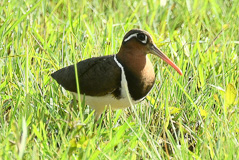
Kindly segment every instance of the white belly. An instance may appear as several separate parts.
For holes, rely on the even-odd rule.
[[[132,99],[129,101],[129,99],[127,98],[117,99],[112,96],[113,95],[99,96],[100,97],[93,96],[81,95],[83,94],[80,95],[81,102],[84,101],[85,101],[85,104],[89,105],[91,109],[94,109],[95,111],[96,117],[100,116],[100,115],[104,110],[109,108],[110,106],[112,110],[123,109],[131,106],[130,102],[131,101],[132,104],[138,103],[137,102],[132,100]],[[72,93],[76,98],[78,101],[78,97],[77,93],[73,93],[72,91]]]

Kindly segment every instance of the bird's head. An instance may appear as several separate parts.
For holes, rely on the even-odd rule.
[[[131,53],[136,55],[137,57],[137,54],[146,54],[150,53],[159,57],[164,61],[170,65],[181,75],[182,75],[182,73],[181,69],[164,54],[161,50],[157,48],[150,34],[147,32],[143,30],[137,29],[132,29],[124,36],[122,44],[121,49],[126,49],[131,50]]]

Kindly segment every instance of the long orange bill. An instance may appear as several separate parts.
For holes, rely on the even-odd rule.
[[[153,54],[158,56],[159,57],[174,68],[181,76],[182,74],[182,72],[180,68],[173,62],[161,51],[154,45],[152,45],[152,52]]]

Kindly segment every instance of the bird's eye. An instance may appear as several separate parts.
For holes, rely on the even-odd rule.
[[[141,41],[145,41],[145,34],[139,33],[138,35],[137,33],[137,38]]]
[[[136,40],[139,40],[141,43],[146,44],[147,44],[148,41],[147,40],[148,37],[146,37],[148,36],[143,33],[135,33],[133,34],[132,34],[125,38],[124,41],[125,42],[129,41],[130,39],[134,37],[138,39]]]

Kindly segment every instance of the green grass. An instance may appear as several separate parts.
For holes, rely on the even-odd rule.
[[[108,0],[104,1],[90,0],[73,1],[67,0],[40,1],[34,0],[21,1],[17,0],[1,0],[0,5],[0,152],[1,159],[163,159],[239,159],[239,123],[238,119],[239,61],[238,55],[239,51],[239,1],[207,0],[166,1],[165,6],[156,0],[134,1],[116,1]],[[148,98],[130,109],[104,113],[104,118],[99,121],[99,127],[94,131],[94,115],[88,106],[80,108],[77,104],[70,108],[71,94],[62,89],[49,75],[56,70],[87,58],[118,53],[124,34],[132,28],[140,28],[150,32],[157,46],[173,60],[182,70],[185,75],[181,76],[155,56],[149,56],[155,67],[157,78],[156,83]]]

